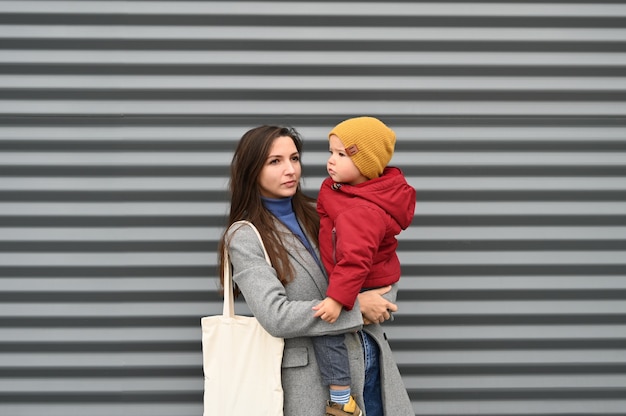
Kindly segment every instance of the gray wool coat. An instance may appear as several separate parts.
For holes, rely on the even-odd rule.
[[[347,332],[346,341],[351,363],[352,390],[361,408],[365,412],[363,403],[364,365],[363,351],[357,331],[362,328],[374,337],[379,345],[381,353],[380,357],[383,401],[386,416],[414,416],[414,411],[382,327],[376,323],[364,327],[358,303],[351,311],[343,311],[336,323],[330,324],[318,318],[314,318],[312,308],[326,296],[327,276],[301,242],[281,223],[276,224],[284,235],[284,241],[296,274],[294,281],[284,286],[279,282],[275,270],[266,263],[260,242],[253,230],[248,226],[233,225],[228,231],[230,261],[233,265],[233,280],[239,287],[250,310],[264,328],[271,334],[286,339],[282,365],[282,381],[284,393],[284,416],[324,416],[325,404],[329,398],[328,387],[322,383],[311,340],[315,336]],[[386,296],[394,301],[397,290],[395,286]]]

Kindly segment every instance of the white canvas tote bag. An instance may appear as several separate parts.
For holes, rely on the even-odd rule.
[[[201,317],[204,382],[204,416],[241,416],[245,415],[266,416],[283,416],[283,392],[281,382],[281,365],[285,340],[269,335],[254,317],[235,315],[231,265],[226,248],[224,260],[224,296],[223,315]],[[262,244],[261,237],[254,225],[246,221],[239,221],[252,227]],[[265,252],[266,261],[271,264],[266,250]]]

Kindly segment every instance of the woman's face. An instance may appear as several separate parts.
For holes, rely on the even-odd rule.
[[[331,135],[329,138],[329,147],[330,155],[327,164],[327,171],[334,182],[355,185],[367,181],[366,177],[362,175],[346,151],[343,144],[337,135]]]
[[[266,158],[264,165],[260,173],[258,181],[261,195],[268,198],[286,198],[294,195],[298,186],[301,174],[300,155],[296,147],[292,138],[288,136],[281,136],[275,139]]]

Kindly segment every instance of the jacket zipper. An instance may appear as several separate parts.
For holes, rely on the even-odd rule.
[[[332,250],[333,260],[333,264],[335,264],[337,263],[336,254],[336,228],[333,227],[332,232]]]

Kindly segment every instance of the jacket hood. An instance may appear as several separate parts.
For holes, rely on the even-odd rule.
[[[410,224],[414,216],[416,201],[416,192],[414,188],[408,184],[401,170],[395,167],[386,167],[381,176],[367,181],[355,186],[337,184],[333,187],[334,182],[329,177],[326,180],[332,188],[347,195],[369,201],[378,206],[389,214],[398,224],[402,229],[406,229]]]

